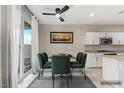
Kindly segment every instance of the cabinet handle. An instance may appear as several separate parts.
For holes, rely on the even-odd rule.
[[[119,65],[119,69],[122,69],[122,65],[120,63]]]
[[[107,33],[105,33],[105,37],[107,37]]]
[[[120,41],[118,41],[118,44],[120,44]]]
[[[94,45],[94,41],[93,39],[93,43]]]

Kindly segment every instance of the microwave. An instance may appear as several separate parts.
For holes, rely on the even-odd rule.
[[[99,38],[100,44],[101,45],[108,45],[112,44],[112,37],[101,37]]]

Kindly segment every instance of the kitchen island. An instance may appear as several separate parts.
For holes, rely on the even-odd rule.
[[[111,84],[111,86],[116,87],[124,87],[124,55],[104,55],[102,61],[103,59],[103,78],[104,82],[101,82],[105,84],[106,83],[107,84]]]

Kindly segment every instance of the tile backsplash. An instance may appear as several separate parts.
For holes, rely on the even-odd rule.
[[[102,50],[109,50],[120,51],[124,51],[124,45],[86,45],[85,47],[85,51],[89,51]]]

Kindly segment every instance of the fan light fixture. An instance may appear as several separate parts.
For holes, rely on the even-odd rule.
[[[58,18],[60,17],[60,14],[58,14],[54,15]]]
[[[91,17],[94,16],[94,13],[91,13],[90,15]]]
[[[64,20],[61,16],[62,13],[66,12],[69,8],[69,6],[65,5],[62,9],[59,8],[55,8],[55,13],[41,13],[44,15],[51,15],[55,16],[62,22],[64,22]]]

